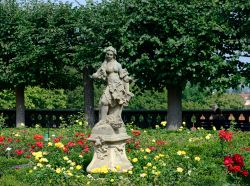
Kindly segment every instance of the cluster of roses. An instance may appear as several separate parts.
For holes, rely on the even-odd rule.
[[[62,144],[63,148],[62,149],[65,153],[69,153],[70,149],[76,146],[80,146],[82,150],[81,155],[85,153],[88,153],[90,151],[90,147],[89,146],[86,142],[87,140],[90,136],[90,135],[89,133],[86,137],[84,133],[77,133],[79,132],[75,133],[75,137],[77,138],[75,142],[73,141],[69,141],[68,143],[64,144],[61,143],[62,137],[61,136],[53,138],[52,139],[53,142],[56,143],[60,143]]]
[[[127,147],[127,151],[129,152],[133,149],[140,149],[141,147],[141,143],[139,139],[140,134],[141,136],[141,131],[139,130],[132,130],[132,132],[133,138],[128,139],[126,142],[127,146],[125,147]],[[153,140],[151,141],[155,143],[155,145],[160,146],[162,146],[168,143],[164,142],[166,141],[160,140]],[[150,149],[148,150],[153,151],[157,149],[156,146],[150,146],[146,149]]]
[[[9,154],[17,156],[22,157],[30,158],[32,153],[36,151],[39,151],[45,147],[46,144],[46,146],[48,145],[43,142],[45,136],[38,134],[34,134],[36,135],[33,135],[34,142],[30,142],[26,144],[28,146],[22,146],[22,144],[19,144],[17,149],[12,147],[13,148],[9,148],[13,145],[9,144],[13,141],[16,142],[22,142],[20,141],[22,140],[18,139],[13,140],[12,138],[8,138],[4,136],[0,136],[0,144],[1,146],[0,151],[4,152],[9,151]],[[82,150],[81,154],[90,152],[90,148],[88,144],[86,143],[87,139],[90,135],[91,134],[85,135],[84,133],[80,133],[76,132],[74,136],[74,141],[68,141],[68,143],[64,144],[63,147],[63,152],[68,153],[70,149],[76,146],[80,146],[80,150],[81,148]],[[53,137],[53,134],[51,138],[52,142],[56,143],[61,142],[62,138],[63,137]]]
[[[231,173],[239,173],[244,176],[247,177],[249,174],[247,170],[244,170],[244,160],[243,156],[242,156],[239,154],[235,154],[232,156],[225,156],[224,159],[224,165],[228,168],[228,172]]]
[[[224,130],[220,130],[219,133],[219,138],[222,140],[227,141],[231,141],[232,140],[233,132],[228,131]]]

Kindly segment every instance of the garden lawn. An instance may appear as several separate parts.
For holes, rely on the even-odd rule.
[[[132,138],[127,141],[126,149],[128,157],[134,168],[123,173],[119,173],[109,170],[105,167],[101,167],[98,173],[87,173],[86,168],[92,159],[93,153],[93,145],[87,139],[90,134],[90,130],[78,124],[65,128],[55,129],[50,129],[49,134],[49,140],[45,141],[44,135],[48,129],[40,128],[27,128],[11,129],[5,128],[0,130],[0,185],[96,185],[165,185],[184,185],[188,186],[201,185],[211,185],[216,186],[236,184],[241,185],[250,185],[250,177],[248,173],[250,169],[250,145],[249,132],[244,132],[232,130],[228,133],[225,131],[209,131],[201,129],[193,130],[182,128],[174,132],[167,131],[164,127],[165,123],[163,122],[155,129],[140,129],[130,124],[127,125],[127,132]],[[116,170],[120,169],[118,164]]]

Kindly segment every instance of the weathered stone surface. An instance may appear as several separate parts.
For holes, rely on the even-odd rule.
[[[129,161],[126,155],[125,148],[126,140],[131,137],[127,135],[125,127],[121,117],[123,106],[127,106],[129,101],[133,95],[129,90],[129,82],[133,79],[128,76],[128,73],[126,69],[122,69],[121,65],[115,60],[116,56],[116,50],[112,47],[105,48],[106,56],[105,60],[99,69],[92,76],[93,78],[106,80],[107,85],[100,100],[100,109],[99,122],[93,127],[92,131],[91,136],[88,140],[93,141],[95,145],[94,152],[94,156],[90,164],[88,165],[87,170],[89,172],[97,172],[93,171],[101,167],[106,167],[111,170],[115,170],[121,172],[132,169],[132,165]],[[115,169],[118,165],[119,170]]]

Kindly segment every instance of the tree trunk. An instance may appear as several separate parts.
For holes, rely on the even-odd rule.
[[[16,92],[16,127],[21,127],[23,123],[24,126],[25,124],[25,108],[24,91],[24,86],[17,86],[15,90]]]
[[[91,127],[91,129],[94,125],[94,90],[93,81],[90,77],[90,76],[92,73],[92,68],[90,67],[85,67],[83,70],[83,75],[84,93],[84,105],[85,115],[88,122],[89,127]]]
[[[167,123],[167,129],[170,130],[176,130],[181,126],[182,120],[182,107],[181,103],[182,93],[182,88],[177,86],[170,86],[166,89],[168,89],[168,106]]]

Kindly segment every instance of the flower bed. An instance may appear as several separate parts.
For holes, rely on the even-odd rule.
[[[128,170],[123,173],[116,173],[119,169],[119,164],[115,170],[110,170],[106,167],[101,167],[95,170],[91,174],[86,172],[86,168],[93,156],[93,145],[87,139],[90,134],[90,130],[82,126],[77,124],[67,128],[53,129],[49,130],[49,141],[44,137],[47,130],[39,128],[1,129],[0,134],[0,182],[9,185],[115,185],[221,185],[232,184],[247,185],[250,181],[249,177],[250,163],[250,153],[249,132],[233,131],[208,131],[200,129],[194,131],[183,128],[175,132],[171,132],[164,129],[166,123],[162,122],[156,129],[150,129],[144,130],[136,128],[132,125],[127,125],[128,134],[132,137],[126,144],[127,155],[134,167],[132,170]]]

